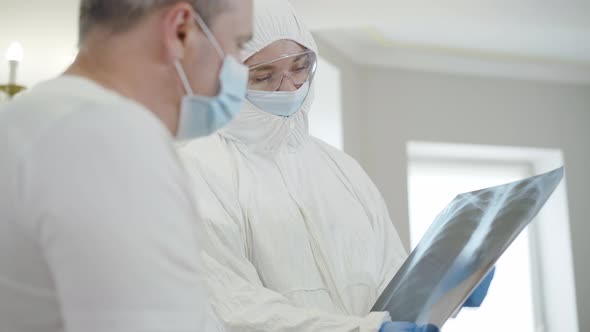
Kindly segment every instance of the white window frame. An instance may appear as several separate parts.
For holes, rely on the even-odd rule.
[[[533,295],[535,326],[537,332],[579,331],[577,315],[577,308],[570,227],[567,203],[567,166],[566,177],[537,217],[537,222],[529,226],[529,237]],[[484,145],[426,142],[412,141],[407,144],[407,156],[408,164],[416,160],[467,162],[472,163],[476,162],[530,165],[533,174],[538,174],[549,171],[563,165],[563,155],[560,150],[539,148],[490,146]]]

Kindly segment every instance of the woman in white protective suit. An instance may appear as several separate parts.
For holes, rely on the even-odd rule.
[[[213,136],[184,144],[179,150],[189,172],[194,178],[199,207],[207,226],[212,249],[205,255],[209,270],[206,279],[211,291],[213,306],[230,331],[380,331],[426,331],[412,324],[391,323],[388,313],[370,311],[372,306],[407,257],[380,193],[364,171],[352,158],[310,135],[308,131],[308,114],[313,98],[313,75],[315,71],[317,49],[313,38],[286,0],[255,0],[255,37],[247,46],[242,60],[250,67],[250,80],[247,101],[234,122]]]

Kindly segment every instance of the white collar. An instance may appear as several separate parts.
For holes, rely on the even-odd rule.
[[[308,98],[300,111],[287,118],[273,115],[258,109],[247,101],[245,102],[239,115],[226,127],[219,132],[221,136],[234,141],[247,149],[258,153],[273,155],[282,152],[297,152],[306,143],[309,138],[307,109],[306,104],[314,98]]]

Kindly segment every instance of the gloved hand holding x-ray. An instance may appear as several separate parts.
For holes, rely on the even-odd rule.
[[[518,235],[538,213],[563,178],[563,167],[551,172],[512,183],[459,195],[439,214],[429,229],[373,307],[373,311],[389,311],[393,321],[415,322],[418,326],[433,324],[440,327],[463,306],[479,306],[486,294],[493,275],[493,265]]]
[[[495,267],[480,283],[479,285],[472,293],[463,305],[463,307],[476,308],[481,306],[486,296],[490,286],[495,274]]]
[[[391,322],[391,321],[383,324],[379,332],[439,332],[439,330],[436,326],[432,325],[427,325],[419,326],[413,323],[405,322]]]

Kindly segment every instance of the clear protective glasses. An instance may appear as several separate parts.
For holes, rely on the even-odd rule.
[[[292,54],[284,55],[274,59],[249,66],[249,76],[248,89],[257,91],[274,92],[278,90],[286,78],[298,89],[307,82],[312,80],[315,74],[317,67],[317,55],[311,50],[307,50],[302,52]]]

